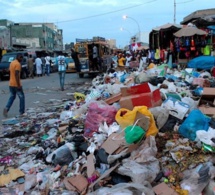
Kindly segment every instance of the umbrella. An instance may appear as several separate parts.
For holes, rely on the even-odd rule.
[[[191,26],[186,26],[188,27],[185,27],[181,29],[175,33],[173,34],[177,37],[187,37],[197,35],[205,35],[208,33],[204,31],[195,27]]]

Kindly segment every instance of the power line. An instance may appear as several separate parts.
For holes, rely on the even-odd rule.
[[[157,1],[158,0],[151,0],[147,1],[147,2],[132,6],[124,8],[117,10],[104,13],[100,14],[94,15],[89,16],[80,18],[67,20],[63,21],[58,21],[58,23],[62,23],[74,21],[83,20],[96,17],[110,14],[118,12],[125,10],[134,8],[135,7],[141,6],[147,4]]]
[[[195,0],[190,0],[186,1],[177,3],[175,4],[183,4],[188,3],[193,1]]]

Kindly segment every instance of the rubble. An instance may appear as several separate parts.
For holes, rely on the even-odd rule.
[[[68,99],[58,100],[51,99],[43,106],[35,108],[29,108],[24,116],[4,120],[0,130],[0,192],[15,194],[90,194],[125,193],[166,194],[195,195],[199,194],[204,190],[209,192],[214,183],[215,172],[214,159],[215,146],[214,129],[214,103],[215,93],[212,88],[214,81],[212,77],[205,79],[194,78],[198,72],[189,69],[181,70],[167,69],[165,64],[160,67],[155,67],[146,71],[122,72],[116,72],[98,76],[93,79],[91,86],[85,89],[72,87],[71,93],[67,93]],[[201,87],[201,93],[194,92]]]

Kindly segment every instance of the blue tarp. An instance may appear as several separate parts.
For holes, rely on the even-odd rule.
[[[215,67],[215,57],[211,56],[201,56],[197,57],[193,59],[190,62],[189,60],[188,67],[188,68],[192,68],[206,70],[210,70],[214,65]]]

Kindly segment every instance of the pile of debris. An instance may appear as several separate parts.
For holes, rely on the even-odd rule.
[[[214,179],[215,175],[214,157],[215,147],[215,92],[213,88],[215,83],[209,72],[198,72],[193,69],[178,70],[160,66],[147,71],[121,72],[112,71],[108,74],[98,76],[92,81],[92,85],[88,90],[71,92],[70,98],[62,100],[51,100],[45,103],[45,107],[29,108],[25,116],[4,120],[0,129],[1,143],[0,168],[0,191],[4,194],[62,194],[66,195],[83,194],[148,194],[162,194],[169,195],[175,194],[186,195],[209,194],[213,192],[215,185]]]

